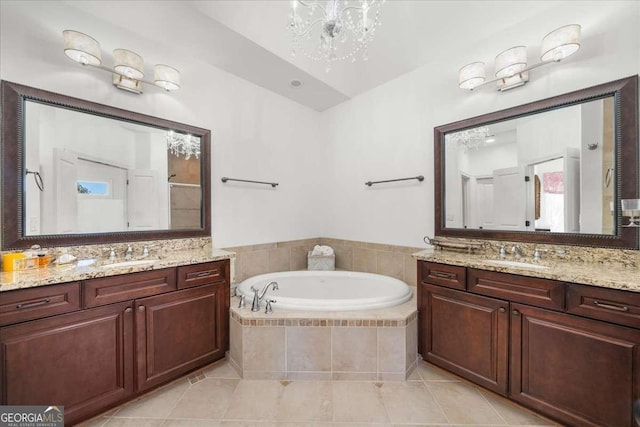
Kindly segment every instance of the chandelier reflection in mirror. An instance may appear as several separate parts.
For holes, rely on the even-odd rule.
[[[494,135],[491,135],[488,126],[481,126],[479,127],[473,128],[446,134],[445,139],[447,149],[453,149],[460,146],[464,152],[477,149],[493,143],[495,139]]]
[[[364,61],[368,59],[368,44],[372,42],[376,30],[380,25],[380,6],[385,0],[292,0],[289,29],[292,35],[292,53],[295,57],[297,52],[301,52],[304,56],[313,60],[324,60],[326,64],[326,72],[330,71],[332,63],[336,61],[350,59],[355,62],[359,55]]]
[[[199,138],[188,134],[183,134],[177,133],[170,129],[166,134],[167,147],[174,156],[184,156],[186,160],[190,159],[193,156],[199,159],[200,151],[200,145]]]

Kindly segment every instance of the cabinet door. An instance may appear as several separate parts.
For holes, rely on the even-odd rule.
[[[512,303],[511,350],[511,398],[571,425],[592,426],[632,426],[632,407],[634,400],[640,398],[640,331],[599,321],[562,314]]]
[[[207,285],[142,299],[136,301],[137,386],[138,390],[150,388],[174,378],[184,373],[223,357],[227,346],[228,308],[228,284]]]
[[[432,285],[422,285],[423,309],[420,313],[424,347],[423,358],[428,361],[458,374],[487,388],[502,394],[507,394],[508,353],[509,303],[498,299],[483,297]]]
[[[1,391],[3,404],[16,405],[64,405],[66,423],[71,425],[75,421],[86,418],[110,406],[131,396],[133,392],[133,319],[131,303],[121,303],[79,312],[60,315],[6,327],[0,329],[0,365],[2,369]]]

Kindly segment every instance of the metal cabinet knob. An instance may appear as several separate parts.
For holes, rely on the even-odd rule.
[[[127,314],[132,312],[132,308],[128,307],[130,308],[126,308],[124,311],[126,314],[127,312]]]
[[[501,307],[497,310],[501,313],[505,313],[506,311],[507,310],[503,307]]]
[[[512,312],[512,314],[516,316],[520,315],[520,312],[516,309],[515,308]]]
[[[138,307],[138,311],[143,312],[147,309],[144,307],[146,306],[142,305]]]

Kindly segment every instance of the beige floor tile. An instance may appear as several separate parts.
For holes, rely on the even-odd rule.
[[[164,420],[162,419],[136,418],[113,418],[104,426],[113,427],[162,427]]]
[[[351,423],[353,422],[347,423],[343,423],[335,422],[326,426],[337,427],[391,427],[392,425],[388,423]]]
[[[442,369],[430,364],[423,362],[418,361],[418,365],[416,370],[424,381],[460,381],[460,378]]]
[[[425,383],[444,412],[449,422],[463,424],[505,424],[505,422],[475,387],[461,382],[441,382],[429,381]]]
[[[409,376],[407,379],[409,381],[422,381],[422,378],[418,372],[418,371],[417,367]]]
[[[447,419],[432,395],[422,382],[386,382],[380,389],[382,393],[382,398],[389,417],[392,423],[447,423]]]
[[[338,422],[355,423],[389,423],[389,419],[384,406],[380,388],[376,385],[381,383],[363,382],[333,382],[333,395],[334,421]]]
[[[192,385],[184,394],[167,417],[170,419],[220,419],[226,411],[229,406],[232,395],[240,380],[207,378]]]
[[[118,417],[159,418],[163,419],[167,417],[177,402],[189,387],[189,383],[185,379],[154,391],[149,394],[142,397],[142,398],[122,406],[113,416]]]
[[[292,381],[294,382],[282,381],[283,389],[278,404],[276,419],[280,421],[315,422],[329,422],[333,421],[332,393],[332,385],[330,381]]]
[[[317,423],[309,422],[311,423],[301,422],[275,422],[269,421],[265,422],[257,421],[222,421],[219,427],[332,427],[332,423]]]
[[[223,417],[224,421],[245,420],[254,420],[275,421],[277,413],[277,404],[281,394],[283,387],[279,381],[271,380],[242,380],[238,385],[231,397],[231,403]]]
[[[491,392],[484,390],[480,390],[480,392],[509,425],[528,426],[555,426],[556,424],[550,421],[540,417],[526,409]]]
[[[184,420],[170,419],[165,421],[162,425],[162,427],[220,427],[220,422],[212,420]]]
[[[213,365],[209,367],[203,371],[207,378],[230,379],[240,379],[240,377],[234,368],[233,368],[228,361],[224,360]]]
[[[99,416],[83,422],[79,424],[76,425],[76,427],[101,427],[105,425],[110,419],[110,418],[103,416]]]

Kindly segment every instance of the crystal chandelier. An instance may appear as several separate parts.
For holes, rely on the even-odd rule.
[[[305,56],[313,60],[324,60],[326,64],[326,71],[330,71],[332,62],[340,60],[350,59],[354,62],[359,54],[363,60],[367,60],[367,46],[373,39],[376,28],[381,25],[379,20],[380,6],[385,0],[291,0],[291,8],[290,23],[288,27],[292,34],[292,52],[294,56],[299,50]]]
[[[452,148],[455,146],[461,147],[465,153],[466,152],[471,149],[477,149],[491,142],[487,139],[490,135],[488,126],[483,126],[446,134],[445,137],[445,142],[447,146]]]
[[[187,160],[194,156],[199,159],[200,151],[200,145],[199,138],[188,134],[183,134],[177,133],[170,129],[166,134],[167,147],[173,155],[178,157],[182,155]]]

